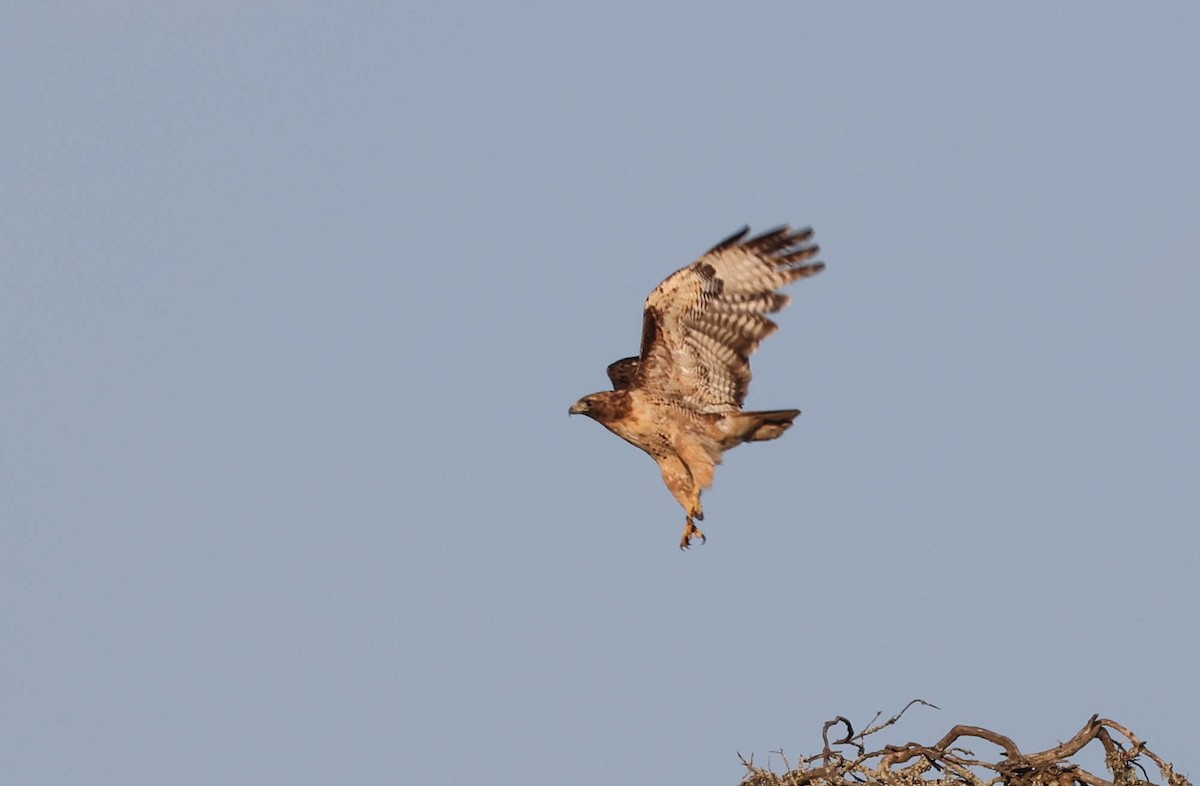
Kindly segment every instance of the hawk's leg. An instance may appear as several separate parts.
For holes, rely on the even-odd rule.
[[[692,517],[688,515],[680,546],[681,551],[690,548],[693,536],[698,536],[702,544],[706,542],[706,538],[703,532],[696,526]]]

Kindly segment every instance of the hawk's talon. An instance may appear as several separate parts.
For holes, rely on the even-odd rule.
[[[698,536],[702,544],[706,543],[706,537],[702,531],[695,525],[692,517],[688,517],[686,523],[680,545],[680,550],[686,550],[690,548],[693,536]]]

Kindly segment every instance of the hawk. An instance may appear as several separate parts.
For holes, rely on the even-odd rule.
[[[703,520],[700,492],[710,487],[724,452],[742,443],[776,439],[790,427],[799,410],[742,411],[751,377],[749,357],[778,326],[765,315],[782,310],[791,300],[777,289],[825,269],[822,262],[809,262],[818,252],[810,229],[795,230],[784,226],[747,239],[748,226],[719,243],[693,263],[675,272],[650,293],[645,303],[640,355],[615,361],[606,370],[614,389],[587,395],[570,407],[569,414],[583,414],[597,421],[618,436],[649,454],[658,464],[665,484],[687,513],[680,549],[689,549],[694,536],[707,540],[694,521]]]

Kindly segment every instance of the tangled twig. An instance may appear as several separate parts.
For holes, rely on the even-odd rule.
[[[849,720],[841,715],[825,723],[822,729],[822,752],[799,760],[793,769],[785,757],[785,773],[755,766],[753,758],[739,757],[748,771],[740,786],[856,786],[862,783],[895,786],[1191,786],[1190,782],[1150,749],[1128,729],[1115,721],[1094,716],[1069,740],[1045,751],[1024,754],[1012,738],[979,726],[957,725],[933,745],[923,745],[915,742],[868,751],[867,738],[896,723],[913,704],[935,706],[917,698],[898,713],[880,724],[880,712],[858,734]],[[1106,773],[1095,775],[1070,759],[1097,740],[1103,748]],[[979,757],[957,744],[972,737],[996,745],[1004,755],[997,761]],[[1157,769],[1162,781],[1155,785],[1139,759],[1149,760]],[[830,741],[830,730],[839,727],[845,731],[839,739]]]

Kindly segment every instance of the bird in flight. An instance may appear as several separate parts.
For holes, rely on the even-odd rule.
[[[687,513],[680,549],[688,549],[694,537],[707,540],[694,521],[703,519],[700,492],[711,487],[715,470],[726,451],[742,443],[776,439],[790,427],[799,410],[742,411],[751,378],[749,357],[778,326],[765,315],[782,310],[791,300],[777,289],[825,269],[822,262],[809,262],[818,252],[810,229],[793,230],[785,225],[750,238],[748,226],[719,243],[693,263],[672,274],[650,293],[645,303],[640,355],[615,361],[606,370],[614,389],[591,394],[572,405],[569,413],[586,415],[651,456],[659,467],[665,484]]]

